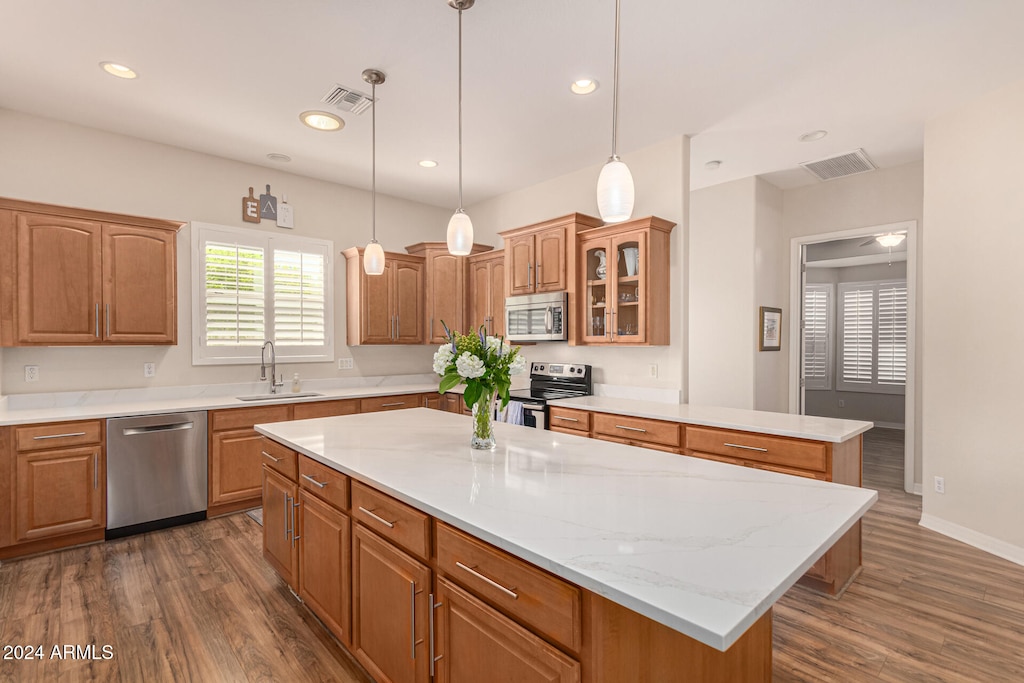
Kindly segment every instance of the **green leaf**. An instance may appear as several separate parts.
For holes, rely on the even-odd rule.
[[[480,384],[476,382],[467,382],[467,386],[464,394],[464,398],[467,406],[474,406],[480,397],[482,390],[482,388]]]
[[[454,370],[448,373],[440,380],[438,392],[443,393],[457,386],[462,380],[461,376]]]

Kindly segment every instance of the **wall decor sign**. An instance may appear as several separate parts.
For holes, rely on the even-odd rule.
[[[770,307],[760,306],[759,345],[759,351],[779,351],[781,347],[782,309]]]
[[[294,229],[294,208],[287,203],[287,196],[283,196],[281,203],[279,205],[277,197],[271,194],[271,185],[265,185],[266,191],[257,198],[254,194],[254,187],[249,187],[249,195],[242,197],[242,218],[246,222],[259,224],[263,219],[274,221],[278,227]]]
[[[260,222],[259,200],[253,195],[254,188],[249,186],[249,196],[242,198],[242,217],[245,222],[256,223]]]
[[[287,200],[287,195],[283,195],[281,204],[277,207],[278,211],[276,223],[278,227],[287,228],[294,228],[294,210]]]
[[[278,216],[277,207],[277,198],[271,194],[271,187],[268,183],[266,186],[266,193],[260,195],[260,215],[261,219],[276,220]]]

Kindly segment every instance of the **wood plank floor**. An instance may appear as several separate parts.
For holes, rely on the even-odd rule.
[[[0,644],[44,646],[47,658],[52,645],[111,645],[115,658],[108,660],[0,661],[0,681],[146,681],[327,681],[366,683],[371,680],[293,596],[261,558],[261,527],[241,513],[193,525],[0,564]],[[902,492],[902,431],[875,429],[865,439],[865,485],[879,490],[879,501],[864,519],[864,570],[840,601],[833,600],[796,586],[776,604],[774,681],[1024,681],[1024,568],[919,527],[920,499]]]

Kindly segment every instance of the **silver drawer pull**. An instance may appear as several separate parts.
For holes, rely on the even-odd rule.
[[[48,435],[41,435],[32,437],[35,440],[42,440],[60,438],[76,437],[80,436],[84,436],[87,434],[84,432],[76,432],[74,433],[67,433]]]
[[[484,581],[490,585],[500,590],[514,599],[518,599],[518,594],[513,589],[509,589],[477,571],[475,569],[457,561],[456,566],[468,572]]]
[[[620,429],[637,432],[646,433],[647,431],[646,429],[627,426],[621,425],[615,425],[615,427]]]
[[[369,516],[390,528],[394,528],[395,523],[388,521],[377,515],[373,512],[359,505],[358,509]]]
[[[265,456],[269,458],[275,462],[280,462],[281,459],[273,456],[267,452],[265,451],[261,451],[263,456]]]
[[[302,477],[307,480],[314,484],[320,488],[324,488],[327,484],[326,482],[322,483],[318,481],[313,477],[307,474],[302,474]]]
[[[575,418],[559,416],[551,416],[555,419],[566,421],[575,422],[579,422],[579,420]]]
[[[405,404],[404,400],[403,402],[397,402],[387,403],[381,404],[381,407],[391,407],[405,405]]]
[[[767,448],[756,447],[738,444],[730,443],[724,443],[725,446],[742,449],[755,451],[762,452],[768,452]]]

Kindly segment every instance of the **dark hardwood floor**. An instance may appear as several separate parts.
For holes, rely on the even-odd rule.
[[[0,681],[121,681],[128,683],[163,681],[331,681],[365,683],[370,680],[261,559],[261,527],[240,513],[198,524],[4,563],[0,568],[0,645],[43,645],[45,660],[0,660]],[[839,601],[796,586],[776,604],[774,681],[1024,681],[1024,568],[919,527],[920,498],[902,492],[902,431],[875,429],[865,437],[865,485],[879,490],[879,501],[864,519],[864,570]],[[81,645],[112,646],[111,660],[48,659],[53,645]]]

